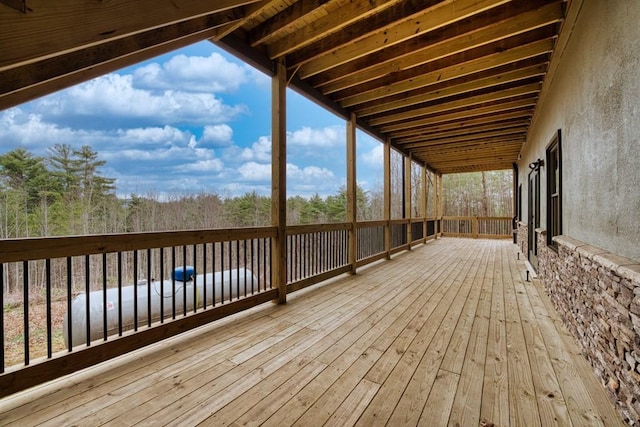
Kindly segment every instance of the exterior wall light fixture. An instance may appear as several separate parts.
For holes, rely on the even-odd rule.
[[[532,162],[529,164],[529,168],[532,170],[539,170],[540,168],[540,167],[544,166],[544,160],[542,159],[537,159],[536,161]]]

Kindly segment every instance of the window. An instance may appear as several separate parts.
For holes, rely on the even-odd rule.
[[[562,234],[562,176],[561,153],[561,133],[559,129],[547,147],[546,152],[547,178],[547,246],[557,249],[557,244],[553,242],[553,237]]]

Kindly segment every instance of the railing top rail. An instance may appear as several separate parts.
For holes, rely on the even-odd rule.
[[[0,263],[57,258],[117,252],[175,246],[257,238],[275,237],[278,230],[274,227],[257,227],[251,228],[216,229],[114,234],[78,236],[30,238],[0,240]]]
[[[443,216],[442,219],[445,220],[500,220],[512,220],[512,217],[504,216],[449,216]]]
[[[359,228],[364,228],[375,227],[384,226],[387,224],[387,220],[372,220],[368,221],[360,221],[356,223],[356,227]]]
[[[330,231],[334,231],[351,230],[351,223],[329,223],[327,224],[319,224],[301,225],[297,225],[287,226],[286,231],[286,235],[295,235],[300,234],[320,232]]]
[[[410,220],[411,219],[406,218],[404,219],[394,219],[390,220],[390,224],[409,224]]]

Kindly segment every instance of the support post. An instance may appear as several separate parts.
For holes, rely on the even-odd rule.
[[[384,143],[384,154],[383,158],[384,176],[384,219],[386,223],[385,228],[385,251],[388,259],[390,259],[391,253],[391,222],[390,224],[391,216],[391,143],[388,138]]]
[[[408,219],[406,231],[406,236],[408,245],[408,249],[411,250],[412,236],[412,187],[411,183],[412,179],[412,159],[411,155],[409,156],[405,156],[404,169],[403,173],[405,178],[404,180],[405,186],[404,193],[405,191],[405,213],[406,219]]]
[[[443,218],[443,210],[442,179],[442,174],[437,172],[436,177],[436,214],[438,225],[438,233],[441,237],[442,233],[443,221],[442,216]]]
[[[347,151],[346,155],[347,161],[347,216],[346,221],[350,224],[348,252],[348,259],[350,267],[350,274],[356,274],[357,248],[357,232],[356,228],[357,210],[357,194],[356,171],[356,115],[352,113],[347,123],[346,147]]]
[[[279,59],[275,61],[276,73],[272,78],[272,186],[271,209],[271,225],[277,227],[277,235],[272,241],[272,285],[278,289],[278,304],[286,304],[286,287],[287,283],[286,258],[286,81],[286,68],[284,59]]]
[[[426,174],[427,172],[425,163],[421,167],[422,189],[421,200],[423,223],[423,243],[426,243],[427,239],[427,219],[426,221],[427,213],[427,178]]]

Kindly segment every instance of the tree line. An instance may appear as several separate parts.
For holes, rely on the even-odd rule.
[[[56,144],[48,149],[45,156],[37,156],[21,147],[0,155],[0,238],[10,238],[199,229],[257,226],[270,225],[271,198],[254,192],[234,197],[222,197],[214,192],[164,197],[152,194],[131,196],[125,199],[116,196],[115,179],[105,176],[100,169],[106,164],[90,146],[73,147],[67,144]],[[445,175],[443,183],[443,206],[445,215],[466,216],[512,216],[512,172],[498,171]],[[288,224],[304,224],[342,222],[346,220],[347,196],[345,187],[335,194],[324,197],[316,194],[308,199],[300,196],[289,197],[287,203]],[[383,189],[366,191],[358,185],[357,190],[358,221],[383,219]],[[433,216],[434,179],[432,173],[427,172],[427,212],[421,212],[422,179],[418,168],[412,168],[412,217]],[[392,218],[401,218],[403,213],[401,159],[395,159],[392,172]]]

